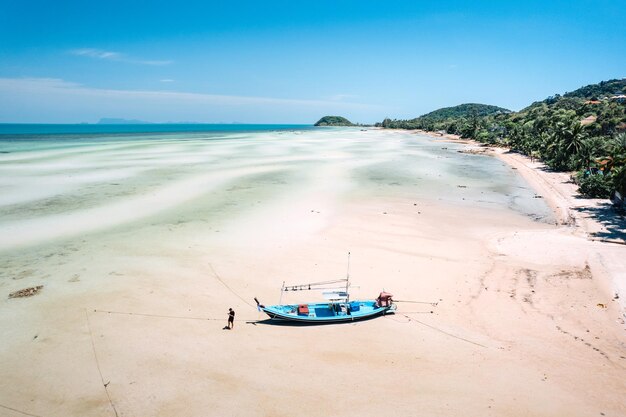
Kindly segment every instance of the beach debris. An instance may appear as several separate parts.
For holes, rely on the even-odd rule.
[[[473,154],[475,155],[480,154],[484,154],[489,150],[487,149],[482,149],[471,148],[467,149],[464,149],[456,151],[459,153],[468,154]]]
[[[603,303],[599,303],[598,302],[597,307],[605,309],[606,307],[607,309],[607,305]]]
[[[43,285],[39,285],[37,286],[31,287],[16,291],[10,294],[9,293],[9,298],[18,298],[29,297],[37,294],[43,287]]]

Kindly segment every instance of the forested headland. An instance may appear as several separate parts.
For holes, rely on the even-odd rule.
[[[313,125],[316,126],[357,126],[351,122],[347,119],[343,117],[339,116],[324,116]]]
[[[626,191],[626,79],[615,79],[586,86],[562,95],[557,94],[532,104],[516,113],[499,107],[480,104],[467,104],[438,110],[410,120],[396,120],[386,119],[376,125],[384,128],[417,129],[428,131],[442,131],[491,145],[506,146],[512,150],[540,159],[549,167],[558,171],[578,171],[577,178],[581,193],[587,196],[602,198],[607,197],[616,189],[623,197]]]

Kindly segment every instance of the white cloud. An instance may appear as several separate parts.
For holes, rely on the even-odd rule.
[[[10,102],[12,106],[2,105],[6,110],[0,114],[0,122],[66,122],[95,121],[102,117],[112,117],[135,118],[148,121],[193,120],[203,122],[216,122],[222,120],[237,120],[254,123],[268,123],[272,122],[297,123],[316,120],[323,115],[339,113],[349,116],[355,112],[372,111],[378,107],[363,104],[328,100],[316,100],[210,94],[153,90],[127,90],[94,88],[60,79],[48,78],[0,78],[0,104]]]
[[[350,99],[357,98],[358,96],[350,94],[336,94],[329,97],[329,100],[334,101],[341,101],[345,99]]]
[[[118,60],[122,57],[122,54],[115,52],[105,51],[97,49],[91,48],[86,48],[82,49],[78,49],[70,51],[73,55],[84,56],[101,59]]]
[[[176,81],[172,79],[161,79],[160,82],[166,83],[170,83]]]
[[[168,60],[146,60],[134,58],[119,52],[109,51],[93,48],[84,48],[71,50],[68,52],[77,56],[83,56],[98,59],[122,62],[137,64],[159,66],[172,64],[172,61]]]

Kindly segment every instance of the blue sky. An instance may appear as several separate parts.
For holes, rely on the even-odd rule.
[[[441,107],[470,102],[492,104],[518,110],[534,101],[606,79],[626,77],[626,6],[622,0],[518,1],[276,1],[215,1],[181,2],[148,1],[108,2],[0,0],[0,122],[30,122],[53,123],[95,122],[102,117],[138,119],[154,122],[178,121],[268,123],[312,123],[325,114],[338,114],[359,122],[375,122],[387,117],[408,119]]]

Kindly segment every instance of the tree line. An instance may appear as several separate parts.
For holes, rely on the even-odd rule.
[[[464,105],[446,109],[443,114],[435,112],[410,120],[397,120],[387,119],[376,125],[385,128],[414,129],[444,132],[496,146],[507,146],[512,150],[540,159],[549,167],[558,171],[577,171],[576,179],[581,193],[589,197],[608,198],[614,189],[626,195],[626,123],[626,100],[622,97],[626,92],[626,79],[608,81],[584,87],[573,92],[554,96],[533,104],[518,112],[513,112],[493,106],[477,105]]]

